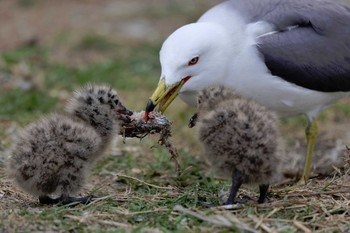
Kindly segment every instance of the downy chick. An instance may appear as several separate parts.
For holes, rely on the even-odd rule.
[[[66,204],[74,202],[81,203],[88,203],[92,196],[78,198],[69,196],[78,192],[83,186],[87,178],[90,166],[95,159],[100,156],[108,145],[115,133],[119,131],[118,116],[129,113],[121,103],[116,91],[108,86],[90,84],[75,92],[67,107],[68,114],[52,114],[32,123],[22,131],[12,147],[8,167],[9,176],[14,179],[21,188],[31,194],[39,197],[39,201],[44,204],[49,204],[60,203]],[[52,199],[51,195],[59,196]]]
[[[204,147],[204,155],[208,161],[222,175],[232,178],[232,184],[229,197],[226,203],[231,204],[235,203],[235,199],[240,186],[245,183],[259,184],[260,196],[257,203],[263,203],[266,198],[269,184],[276,181],[280,178],[278,168],[281,162],[278,144],[278,129],[277,124],[278,120],[275,114],[253,101],[241,97],[235,94],[232,90],[222,87],[210,87],[200,92],[198,98],[198,113],[199,139],[202,143]]]

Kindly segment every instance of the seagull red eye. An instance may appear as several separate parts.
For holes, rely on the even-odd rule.
[[[189,66],[194,65],[198,62],[199,58],[198,56],[194,57],[188,62],[188,64]]]

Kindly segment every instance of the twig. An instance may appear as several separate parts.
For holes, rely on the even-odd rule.
[[[120,117],[121,123],[121,128],[119,134],[123,136],[124,140],[123,142],[125,143],[125,137],[137,138],[142,139],[150,134],[160,134],[160,138],[158,142],[161,145],[166,147],[171,156],[171,158],[175,163],[177,175],[180,176],[181,174],[181,168],[177,159],[178,153],[176,149],[170,141],[171,133],[171,123],[166,117],[162,115],[158,112],[152,112],[152,113],[148,122],[143,121],[143,115],[140,111],[139,113],[134,112],[134,118],[130,120],[130,117]]]
[[[300,222],[296,220],[294,220],[293,223],[296,227],[306,233],[312,233],[312,231],[305,226]]]
[[[86,221],[87,218],[86,217],[78,216],[76,216],[67,214],[64,216],[73,220],[79,221],[81,223],[87,222]]]
[[[190,215],[204,221],[217,225],[229,227],[232,227],[232,224],[230,222],[219,220],[212,218],[207,217],[195,212],[185,208],[184,207],[180,205],[176,205],[174,208],[174,210]]]
[[[271,217],[271,216],[280,210],[282,209],[280,208],[274,208],[271,212],[264,217],[264,219]]]
[[[120,215],[129,216],[145,214],[151,213],[164,212],[169,211],[169,209],[165,207],[161,207],[161,208],[154,209],[152,210],[140,211],[130,212],[127,210],[124,212],[116,210],[113,210],[113,214],[102,214],[104,213],[99,214],[95,214],[92,216],[97,217],[115,217],[116,214]]]
[[[275,208],[265,216],[262,218],[260,220],[255,226],[256,230],[260,225],[260,224],[264,223],[262,222],[264,221],[274,214],[275,213],[279,211],[281,209],[279,208]]]
[[[178,153],[176,149],[172,144],[170,141],[171,133],[170,126],[167,126],[161,131],[160,136],[161,134],[159,141],[158,141],[160,145],[162,145],[166,147],[171,156],[171,158],[174,162],[176,167],[177,176],[180,176],[181,174],[181,168],[179,163],[177,159],[178,157]]]
[[[107,195],[109,196],[105,196],[94,198],[86,205],[88,206],[92,206],[96,205],[96,203],[101,201],[102,200],[108,199],[117,195]]]
[[[292,223],[293,221],[294,220],[285,219],[271,218],[267,219],[265,219],[265,221],[272,222],[272,223],[279,222]]]
[[[265,231],[269,233],[271,233],[275,231],[271,229],[268,227],[268,226],[261,222],[260,224],[260,219],[253,215],[248,215],[248,217],[252,219],[255,223],[259,223],[259,227],[260,227]]]
[[[231,221],[230,221],[226,218],[224,216],[216,215],[209,217],[205,216],[202,214],[187,209],[180,205],[176,205],[174,208],[174,210],[190,215],[199,219],[216,225],[228,227],[236,227],[240,229],[241,230],[243,230],[251,232],[258,232],[247,225],[248,224],[243,223],[236,218],[234,221],[235,225],[233,225]]]
[[[94,222],[106,225],[114,226],[117,227],[132,228],[132,225],[123,223],[116,222],[108,220],[100,220],[93,217],[95,216],[76,216],[67,214],[67,215],[64,216],[73,220],[80,221],[78,222],[83,223]]]
[[[107,220],[93,220],[96,222],[101,224],[106,225],[117,227],[132,228],[132,225],[118,222]]]
[[[306,197],[322,195],[336,194],[345,193],[349,193],[350,191],[349,189],[345,190],[329,191],[311,193],[307,193],[291,194],[287,194],[288,197],[297,197],[302,196]]]
[[[232,212],[225,211],[224,214],[224,216],[232,222],[239,228],[243,230],[253,232],[257,232],[256,230],[252,228],[247,224],[241,221],[233,214],[232,213]]]
[[[140,183],[141,183],[148,186],[159,189],[172,190],[176,189],[173,187],[167,187],[159,186],[152,184],[146,182],[139,179],[135,177],[132,177],[127,175],[117,174],[118,177],[121,177],[134,180],[139,182]]]

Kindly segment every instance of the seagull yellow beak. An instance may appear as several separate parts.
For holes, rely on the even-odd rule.
[[[147,122],[149,118],[148,116],[150,112],[152,112],[158,105],[158,110],[163,113],[171,103],[176,97],[181,89],[181,88],[185,83],[192,76],[187,76],[180,81],[168,87],[167,88],[164,79],[159,82],[157,87],[148,101],[145,112],[144,118]]]

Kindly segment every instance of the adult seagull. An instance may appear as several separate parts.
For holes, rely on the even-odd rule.
[[[305,114],[308,119],[308,125],[306,129],[306,136],[308,145],[303,176],[305,180],[309,179],[313,150],[317,135],[317,125],[315,119],[319,111],[339,99],[349,94],[350,90],[350,1],[345,0],[229,0],[216,5],[199,18],[197,22],[183,26],[170,35],[163,44],[160,52],[161,72],[160,80],[146,107],[145,119],[149,118],[148,113],[158,105],[159,110],[163,112],[178,94],[188,104],[195,105],[197,92],[210,85],[223,85],[234,89],[243,96],[254,99],[260,103],[276,111],[282,116],[289,116],[299,114]]]

